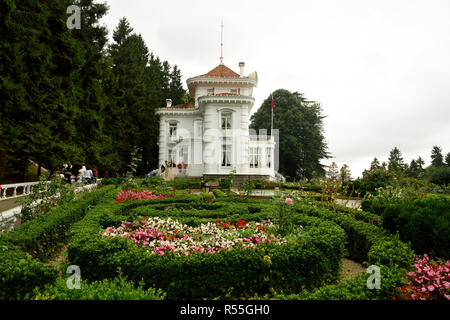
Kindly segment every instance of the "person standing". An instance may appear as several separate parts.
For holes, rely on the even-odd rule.
[[[91,171],[91,167],[87,166],[89,167],[86,169],[85,168],[84,174],[84,178],[86,182],[86,184],[92,184],[93,174],[92,169]]]
[[[83,165],[80,170],[79,168],[78,174],[76,178],[76,185],[78,188],[81,184],[82,185],[83,180],[86,169],[85,165],[84,167]]]
[[[98,170],[95,168],[93,168],[94,177],[94,181],[96,184],[98,177]]]
[[[64,180],[66,184],[71,184],[72,182],[71,180],[72,174],[69,167],[69,164],[64,164],[63,169]]]

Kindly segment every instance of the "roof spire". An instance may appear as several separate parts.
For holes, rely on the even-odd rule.
[[[220,61],[220,65],[223,65],[223,30],[224,26],[223,23],[223,19],[222,17],[221,28],[221,52]]]

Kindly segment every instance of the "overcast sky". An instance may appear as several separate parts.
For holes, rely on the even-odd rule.
[[[340,166],[345,163],[349,165],[355,179],[376,155],[380,161],[387,161],[390,150],[397,145],[407,162],[420,155],[429,164],[432,145],[441,146],[445,155],[450,150],[450,0],[339,0],[258,1],[254,0],[164,0],[106,0],[110,8],[109,14],[102,21],[110,31],[110,38],[121,17],[127,17],[136,33],[141,34],[150,50],[160,57],[181,68],[184,84],[187,78],[206,73],[219,64],[220,50],[220,26],[222,17],[224,22],[224,64],[239,73],[238,63],[243,60],[246,64],[245,74],[258,71],[259,82],[254,94],[256,100],[253,112],[257,110],[272,91],[281,88],[304,93],[308,99],[320,102],[326,117],[324,127],[329,150],[334,158],[323,162],[327,165],[334,161]]]

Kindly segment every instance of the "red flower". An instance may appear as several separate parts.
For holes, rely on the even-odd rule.
[[[183,166],[179,163],[177,166],[178,169],[181,169],[182,167]]]

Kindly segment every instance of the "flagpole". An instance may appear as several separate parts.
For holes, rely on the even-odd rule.
[[[271,136],[273,136],[273,111],[274,107],[273,96],[272,94],[272,98],[271,111]]]

